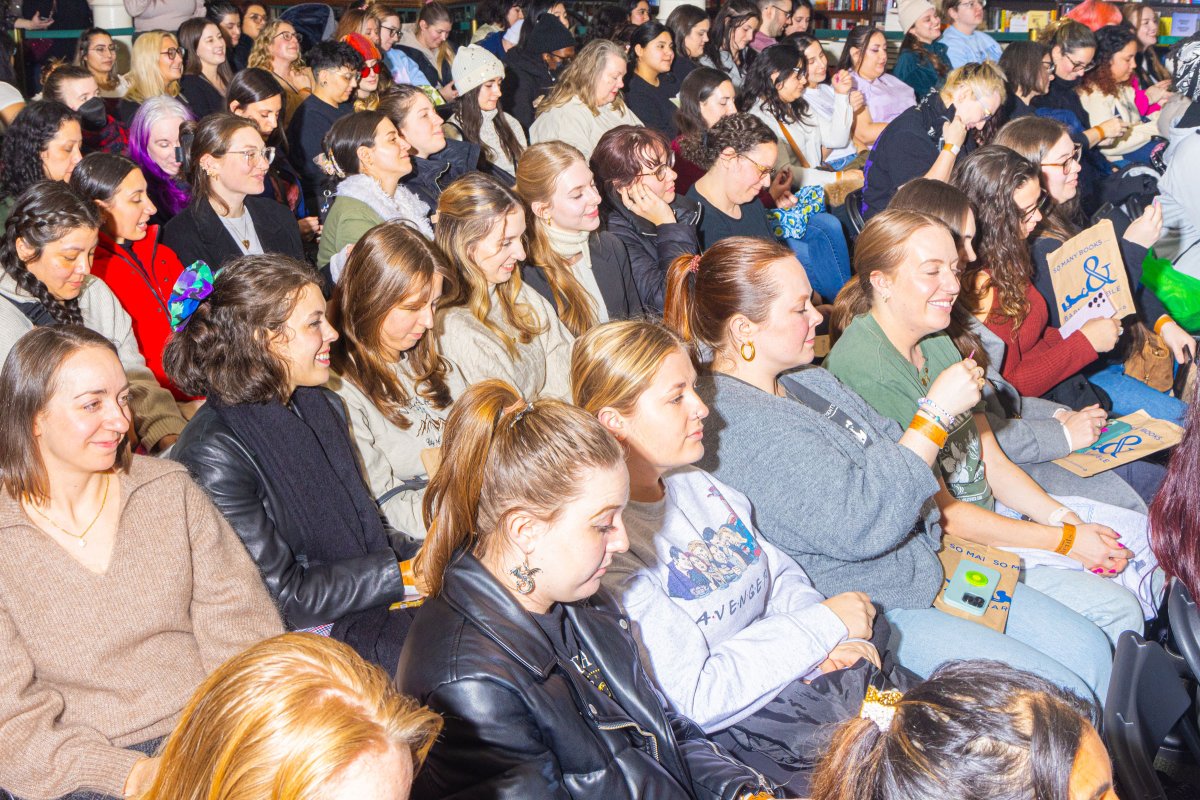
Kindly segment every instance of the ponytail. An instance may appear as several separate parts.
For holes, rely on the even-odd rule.
[[[868,312],[871,307],[871,287],[868,279],[855,275],[843,287],[839,292],[834,302],[829,321],[831,344],[836,342],[842,333],[856,317]]]
[[[871,719],[855,718],[842,724],[836,732],[814,776],[810,794],[814,800],[858,800],[877,797],[885,757],[882,751],[886,744],[887,736]]]
[[[414,564],[417,577],[430,597],[440,594],[446,570],[458,551],[466,550],[481,558],[502,549],[501,538],[504,520],[518,509],[552,521],[563,505],[577,498],[584,487],[579,482],[586,471],[596,468],[623,468],[623,454],[617,442],[597,420],[580,409],[557,400],[540,400],[529,405],[507,382],[492,379],[475,384],[456,401],[447,420],[441,448],[442,463],[429,482],[423,501],[423,517],[429,532]]]
[[[672,262],[667,271],[663,319],[666,325],[677,333],[685,342],[692,344],[695,336],[692,321],[696,312],[695,303],[695,291],[696,279],[701,261],[701,256],[684,254],[679,256]]]

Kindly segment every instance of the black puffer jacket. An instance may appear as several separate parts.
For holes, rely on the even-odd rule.
[[[527,133],[534,120],[534,101],[546,94],[554,84],[555,80],[540,54],[528,53],[524,47],[517,47],[510,51],[506,60],[506,73],[502,86],[501,104],[504,110],[518,120]]]
[[[657,226],[630,211],[618,197],[610,194],[608,199],[607,231],[614,235],[624,243],[639,296],[645,310],[659,314],[663,313],[666,274],[673,260],[681,255],[696,255],[701,253],[697,231],[700,214],[700,204],[680,194],[670,204],[675,216],[676,222]]]
[[[478,144],[448,138],[444,149],[427,158],[413,157],[413,172],[402,181],[403,185],[413,192],[430,207],[431,211],[436,211],[441,192],[452,182],[463,175],[478,168],[481,150]]]
[[[630,800],[634,798],[730,800],[761,789],[772,791],[765,779],[704,737],[694,722],[663,709],[663,701],[641,667],[628,622],[605,592],[563,608],[580,646],[600,670],[620,706],[593,687],[572,664],[560,659],[539,624],[473,555],[460,553],[447,570],[441,595],[426,602],[417,615],[397,669],[397,687],[443,715],[446,725],[413,786],[413,800],[546,800]]]

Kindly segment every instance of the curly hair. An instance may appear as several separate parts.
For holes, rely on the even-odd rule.
[[[779,96],[779,90],[793,69],[799,69],[806,87],[808,62],[802,51],[792,44],[776,44],[763,49],[755,59],[746,76],[738,101],[738,110],[747,111],[757,103],[761,103],[764,109],[783,124],[799,123],[807,114],[808,105],[802,96],[787,104]]]
[[[0,151],[0,197],[14,197],[37,182],[47,179],[41,155],[46,152],[50,142],[68,121],[79,123],[79,115],[63,104],[52,100],[31,101],[19,114],[6,132]]]
[[[277,19],[266,24],[255,39],[247,60],[247,66],[266,70],[268,72],[273,72],[273,58],[269,52],[274,39],[280,32],[281,26],[286,25],[295,32],[295,28],[289,21]],[[302,53],[288,67],[294,72],[302,71],[306,66]]]
[[[1030,181],[1040,184],[1038,168],[1013,150],[999,145],[986,145],[957,163],[950,179],[971,201],[977,220],[975,247],[977,259],[962,275],[962,293],[972,312],[983,308],[983,298],[994,288],[997,296],[992,311],[1012,320],[1014,328],[1019,328],[1030,311],[1026,291],[1034,273],[1029,246],[1023,231],[1022,211],[1013,200],[1013,194]],[[991,276],[980,281],[979,273],[986,270]]]
[[[1096,68],[1084,74],[1080,82],[1079,91],[1085,93],[1095,90],[1107,96],[1117,96],[1122,88],[1113,78],[1111,67],[1113,58],[1128,45],[1136,40],[1136,32],[1125,24],[1104,26],[1095,31],[1096,47],[1094,61]]]
[[[40,258],[45,247],[73,230],[84,228],[95,230],[100,229],[100,219],[96,206],[75,193],[64,182],[48,180],[34,183],[17,197],[0,244],[0,265],[16,282],[19,288],[34,298],[57,325],[83,325],[83,319],[77,298],[61,300],[53,296],[47,286],[29,270],[18,252],[17,240],[33,251],[28,261]]]
[[[747,113],[739,113],[720,119],[709,131],[690,135],[681,141],[680,150],[681,155],[706,170],[710,168],[725,149],[730,148],[738,155],[747,153],[760,144],[775,144],[777,139],[773,131],[759,118]]]

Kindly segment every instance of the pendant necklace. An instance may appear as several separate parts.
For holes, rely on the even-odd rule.
[[[106,474],[100,507],[92,521],[78,534],[69,531],[35,506],[31,501],[27,501],[27,506],[43,519],[63,534],[77,540],[80,549],[86,546],[85,538],[101,516],[105,507],[109,491],[111,476]]]
[[[245,226],[239,225],[234,225],[234,218],[229,218],[231,226],[234,226],[235,230],[240,238],[240,242],[244,251],[248,251],[250,244],[250,229],[252,222],[249,218],[249,213],[247,209],[243,209],[243,214],[237,221],[240,223],[244,222]],[[237,228],[243,228],[243,230],[237,230]]]

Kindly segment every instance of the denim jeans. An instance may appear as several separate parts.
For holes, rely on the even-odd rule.
[[[1055,600],[1019,582],[1014,592],[1005,633],[1000,633],[981,624],[952,616],[935,609],[894,609],[885,613],[893,631],[889,647],[903,666],[923,676],[928,676],[940,663],[955,659],[992,659],[1032,672],[1089,700],[1104,702],[1111,673],[1112,648],[1105,634],[1094,624]]]
[[[1188,406],[1183,401],[1152,388],[1138,380],[1125,374],[1123,364],[1112,364],[1088,375],[1088,380],[1105,391],[1111,397],[1114,416],[1122,416],[1142,409],[1155,418],[1170,421],[1183,426]]]
[[[850,260],[845,235],[840,222],[832,214],[818,213],[809,217],[807,230],[803,239],[785,239],[803,266],[814,289],[828,302],[832,302],[842,287],[850,278]]]

